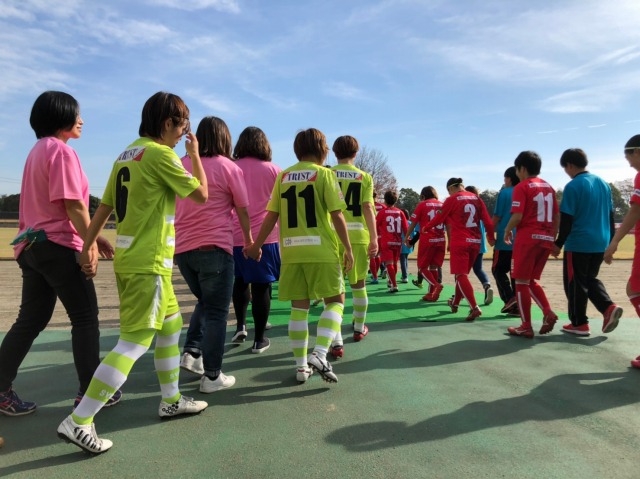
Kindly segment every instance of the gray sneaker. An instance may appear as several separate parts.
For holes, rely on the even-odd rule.
[[[113,444],[110,440],[98,438],[94,423],[87,425],[80,425],[74,422],[70,414],[57,428],[58,437],[68,443],[73,443],[88,453],[95,455],[103,453],[110,449]]]
[[[172,404],[167,403],[162,400],[159,406],[158,413],[161,418],[168,418],[183,414],[197,414],[204,410],[208,405],[208,403],[204,401],[197,401],[192,398],[184,396],[180,396],[182,397],[176,402]]]
[[[307,358],[308,365],[321,375],[321,376],[326,382],[337,383],[339,378],[333,373],[331,365],[326,358],[320,358],[315,352],[311,354]]]

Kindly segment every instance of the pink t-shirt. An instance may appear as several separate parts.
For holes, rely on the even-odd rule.
[[[196,203],[188,198],[181,199],[177,197],[175,225],[176,238],[175,253],[181,253],[199,248],[206,245],[214,245],[231,254],[233,245],[232,212],[235,207],[248,207],[249,203],[242,170],[231,160],[222,156],[201,158],[208,184],[208,201],[203,204]],[[186,156],[181,159],[187,171],[192,172],[190,159]]]
[[[263,222],[266,212],[266,207],[271,195],[276,178],[281,168],[271,162],[263,161],[255,158],[245,157],[234,162],[243,171],[245,184],[250,196],[250,204],[248,210],[250,218],[252,237],[256,238]],[[234,237],[234,246],[244,246],[244,241],[238,218],[234,215],[233,233]],[[277,224],[266,239],[265,244],[276,243],[279,241],[279,229]]]
[[[76,152],[65,143],[55,137],[46,137],[38,140],[28,155],[23,172],[19,210],[19,234],[29,228],[46,231],[47,239],[55,243],[78,251],[82,249],[83,241],[67,215],[64,200],[82,200],[88,207],[89,203],[89,190],[88,181]],[[27,244],[23,243],[14,246],[14,256],[17,258]]]

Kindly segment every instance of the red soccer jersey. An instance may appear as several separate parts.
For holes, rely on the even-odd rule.
[[[630,204],[635,204],[640,205],[640,173],[635,175],[634,184],[634,191],[630,199]],[[635,243],[636,245],[640,245],[640,220],[635,225],[634,229]]]
[[[531,177],[522,181],[513,189],[511,214],[518,213],[522,214],[522,218],[517,227],[516,241],[520,245],[538,245],[543,244],[551,248],[555,240],[554,219],[559,214],[559,210],[554,189],[543,179],[536,177]]]
[[[402,243],[402,234],[407,232],[408,228],[408,222],[402,211],[396,207],[383,206],[376,218],[376,225],[380,240],[379,241],[380,246],[384,248],[389,247],[401,247]]]
[[[450,227],[450,248],[466,246],[470,244],[476,244],[480,245],[481,239],[480,220],[483,221],[487,233],[492,236],[494,231],[492,219],[489,215],[484,202],[476,195],[470,192],[464,191],[460,191],[448,197],[444,202],[442,206],[442,211],[424,226],[428,230],[446,222]]]
[[[434,228],[428,229],[424,228],[434,217],[435,219],[436,214],[442,210],[443,203],[436,199],[423,200],[419,203],[411,216],[411,222],[419,225],[420,240],[427,242],[434,243],[445,242],[445,228],[443,223]]]

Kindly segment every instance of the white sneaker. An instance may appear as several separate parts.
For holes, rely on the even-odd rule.
[[[80,425],[74,422],[70,414],[57,428],[58,437],[66,442],[75,444],[82,449],[87,452],[95,455],[103,453],[110,449],[113,444],[110,440],[98,438],[94,423],[87,425]]]
[[[199,389],[201,393],[211,393],[232,387],[236,383],[235,377],[231,376],[227,376],[221,372],[216,380],[210,380],[207,376],[203,375],[201,379],[200,385],[200,389]]]
[[[204,410],[208,405],[208,403],[204,401],[197,401],[190,397],[182,396],[176,403],[170,404],[164,401],[161,401],[158,412],[161,418],[168,418],[183,414],[197,414]]]
[[[303,367],[297,368],[296,377],[296,378],[298,382],[303,383],[313,374],[313,369],[309,368],[311,367]]]
[[[267,322],[265,328],[265,330],[270,330],[272,328],[272,324],[269,322]]]
[[[493,301],[494,293],[492,288],[490,285],[486,287],[484,292],[485,292],[484,304],[486,305],[490,305]]]
[[[243,343],[249,334],[244,330],[238,330],[233,336],[231,341],[234,343]]]
[[[203,375],[204,371],[202,355],[196,358],[189,352],[184,352],[181,358],[180,364],[180,368],[198,375]]]

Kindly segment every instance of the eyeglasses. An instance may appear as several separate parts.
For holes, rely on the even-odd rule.
[[[182,131],[182,135],[186,135],[187,134],[191,131],[190,126],[190,120],[187,118],[176,117],[172,117],[172,122],[173,120],[174,125],[178,126],[180,124],[184,122],[186,122],[186,123],[183,127]]]
[[[625,148],[624,150],[624,154],[627,155],[632,155],[637,148],[635,147],[631,148]]]

